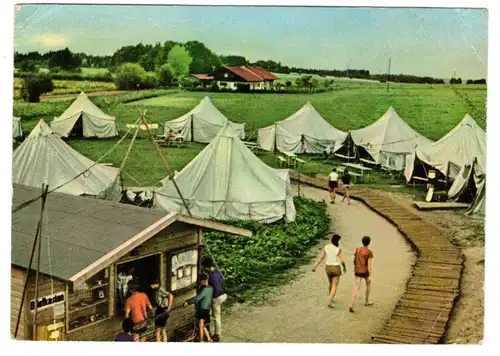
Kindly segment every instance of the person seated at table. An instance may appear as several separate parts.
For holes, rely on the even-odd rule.
[[[349,190],[351,186],[351,176],[349,173],[347,167],[344,171],[344,172],[341,179],[342,183],[342,187],[344,190],[344,195],[341,201],[342,203],[347,198],[348,205],[350,205],[350,201]]]
[[[175,134],[173,130],[171,129],[170,129],[167,135],[167,137],[166,137],[168,142],[170,142],[174,140],[176,135]]]
[[[301,154],[305,154],[307,149],[307,144],[305,136],[302,133],[301,138],[301,146],[300,150]]]

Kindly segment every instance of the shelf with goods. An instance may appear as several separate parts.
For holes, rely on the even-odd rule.
[[[88,280],[83,285],[77,286],[73,292],[69,295],[68,302],[68,325],[69,331],[81,328],[107,318],[109,315],[109,271],[103,270]]]

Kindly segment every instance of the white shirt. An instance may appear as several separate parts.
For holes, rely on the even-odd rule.
[[[340,248],[332,244],[329,244],[324,247],[324,249],[326,257],[325,261],[325,265],[330,266],[342,265],[339,258]]]
[[[329,180],[334,182],[337,181],[338,181],[338,173],[334,172],[331,172],[329,175]]]

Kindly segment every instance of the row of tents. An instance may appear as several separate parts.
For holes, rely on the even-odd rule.
[[[468,114],[458,125],[440,140],[433,142],[410,127],[397,113],[393,107],[389,108],[380,119],[363,128],[345,132],[334,127],[326,121],[309,101],[301,109],[289,117],[270,126],[260,129],[258,133],[258,144],[263,150],[272,151],[302,153],[304,145],[307,153],[317,154],[329,151],[341,157],[352,158],[363,162],[376,164],[389,170],[404,171],[407,182],[424,174],[424,180],[429,169],[435,169],[448,181],[455,182],[450,192],[450,198],[463,199],[453,192],[461,191],[458,182],[465,181],[470,185],[471,177],[485,177],[486,134]],[[218,110],[209,98],[205,97],[194,109],[179,118],[164,123],[164,136],[168,135],[169,131],[181,132],[185,140],[206,143],[213,142],[224,131],[226,136],[229,129],[240,140],[245,139],[245,124],[232,123]],[[114,117],[105,114],[82,92],[65,112],[51,123],[51,132],[65,138],[78,129],[83,137],[112,137],[118,134]],[[470,173],[469,179],[456,179],[460,174],[463,178]],[[12,128],[18,130],[14,119]],[[476,178],[479,183],[484,178]],[[475,168],[470,172],[467,167]]]
[[[263,162],[248,149],[230,123],[226,123],[224,127],[210,143],[180,172],[174,175],[175,182],[182,193],[182,198],[178,192],[173,181],[167,178],[162,181],[162,186],[153,191],[154,208],[166,211],[187,214],[183,199],[193,216],[223,220],[253,220],[268,223],[283,219],[290,222],[295,220],[295,209],[289,171],[271,168]],[[93,196],[97,198],[116,200],[121,196],[121,173],[119,169],[95,162],[82,155],[67,144],[41,119],[35,128],[13,153],[13,183],[34,187],[41,187],[45,183],[52,189],[67,194]]]
[[[486,133],[468,113],[460,123],[438,141],[434,142],[412,129],[397,113],[393,107],[389,108],[379,120],[361,129],[344,132],[330,125],[309,102],[298,111],[286,119],[259,130],[258,142],[261,148],[268,151],[273,151],[301,153],[305,141],[306,152],[316,154],[324,152],[329,148],[333,152],[340,152],[338,156],[346,158],[352,157],[362,162],[373,163],[390,170],[403,171],[407,182],[417,179],[427,180],[429,170],[436,170],[439,175],[438,179],[453,183],[448,192],[448,198],[458,201],[473,202],[466,214],[475,215],[484,215],[485,207],[486,145]]]

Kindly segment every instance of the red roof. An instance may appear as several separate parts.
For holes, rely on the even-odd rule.
[[[225,68],[240,77],[246,81],[251,82],[259,82],[265,80],[275,80],[280,79],[262,68],[258,67],[243,66],[239,67],[232,67],[226,66]]]
[[[192,74],[190,75],[200,80],[212,80],[215,78],[212,76],[207,75],[209,74]]]
[[[263,78],[263,79],[268,80],[279,80],[279,78],[266,70],[260,67],[256,66],[257,67],[249,67],[251,71]]]

